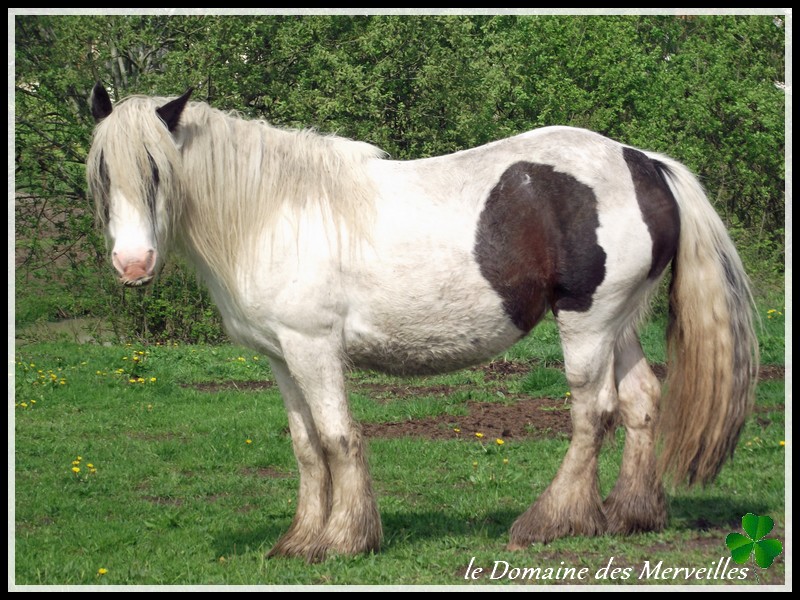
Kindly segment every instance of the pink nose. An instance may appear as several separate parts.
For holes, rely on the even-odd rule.
[[[119,273],[121,282],[126,285],[135,286],[146,284],[153,278],[157,254],[153,248],[147,250],[130,252],[120,251],[115,250],[112,254],[112,262],[117,272]]]

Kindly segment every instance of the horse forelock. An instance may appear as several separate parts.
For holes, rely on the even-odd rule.
[[[158,235],[160,244],[168,244],[175,228],[183,199],[180,174],[181,156],[175,142],[155,111],[159,104],[157,99],[135,96],[116,104],[112,113],[96,126],[87,160],[87,180],[94,200],[97,219],[102,225],[106,225],[109,217],[109,202],[112,191],[118,191],[144,215],[148,215],[154,230]],[[157,206],[157,195],[161,200]]]

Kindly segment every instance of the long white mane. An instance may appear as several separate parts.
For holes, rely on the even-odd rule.
[[[297,215],[309,210],[317,212],[339,232],[346,230],[352,240],[368,235],[374,212],[374,188],[364,170],[368,159],[383,157],[383,151],[371,145],[309,130],[286,130],[272,126],[262,120],[246,120],[234,113],[226,113],[197,102],[187,104],[174,139],[155,112],[170,99],[133,96],[115,106],[112,114],[97,125],[88,162],[88,178],[102,219],[108,177],[125,192],[127,198],[145,203],[154,167],[158,174],[158,215],[166,220],[180,246],[194,258],[202,262],[224,283],[235,271],[235,262],[255,250],[252,246],[288,207]]]

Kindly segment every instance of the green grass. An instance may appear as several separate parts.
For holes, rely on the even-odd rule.
[[[756,411],[748,421],[735,456],[712,486],[669,492],[670,522],[666,531],[625,537],[569,538],[513,554],[504,549],[510,524],[549,484],[569,444],[563,436],[543,439],[510,440],[500,447],[471,440],[372,439],[369,444],[370,460],[385,532],[383,550],[375,555],[331,559],[315,566],[296,559],[265,560],[264,554],[290,524],[296,500],[297,472],[278,388],[254,392],[229,388],[210,394],[185,384],[214,381],[271,380],[266,360],[240,348],[200,346],[111,347],[43,342],[19,347],[16,354],[15,443],[15,582],[19,585],[122,584],[216,584],[239,585],[306,584],[467,584],[463,577],[470,560],[490,573],[495,561],[506,561],[513,567],[587,567],[587,583],[602,583],[593,575],[613,557],[615,566],[631,569],[629,578],[614,583],[682,583],[686,581],[636,580],[644,563],[703,568],[729,555],[723,540],[747,511],[774,517],[777,537],[785,540],[784,461],[785,417],[783,380],[759,384]],[[394,421],[440,414],[462,414],[467,399],[509,401],[496,392],[501,387],[534,395],[563,396],[565,383],[559,370],[560,350],[554,324],[550,320],[504,356],[534,365],[530,375],[489,382],[476,369],[430,378],[396,379],[373,373],[353,373],[352,405],[359,420]],[[625,435],[619,430],[615,443],[606,444],[599,464],[602,493],[610,491],[617,473]],[[783,324],[766,318],[762,337],[770,336],[764,357],[783,363]],[[646,353],[656,362],[663,360],[663,324],[653,324],[643,331]],[[419,387],[419,392],[388,403],[374,387],[388,382]],[[783,558],[759,574],[762,582],[781,583],[785,574]],[[440,384],[457,388],[453,395],[425,394],[424,388]],[[538,583],[483,578],[477,584]]]

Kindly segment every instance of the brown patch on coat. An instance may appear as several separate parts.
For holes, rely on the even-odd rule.
[[[586,311],[591,307],[593,293],[605,278],[606,253],[598,244],[597,231],[599,224],[596,197],[592,189],[567,174],[556,171],[552,166],[521,161],[509,166],[492,190],[479,219],[474,254],[482,274],[501,297],[506,311],[513,323],[523,332],[529,332],[541,318],[549,305],[556,314],[559,310]]]
[[[652,260],[648,278],[655,279],[660,275],[676,254],[680,232],[680,216],[677,203],[663,176],[666,166],[649,158],[641,151],[625,147],[623,151],[623,157],[627,164],[633,181],[636,196],[643,218],[652,239]]]

